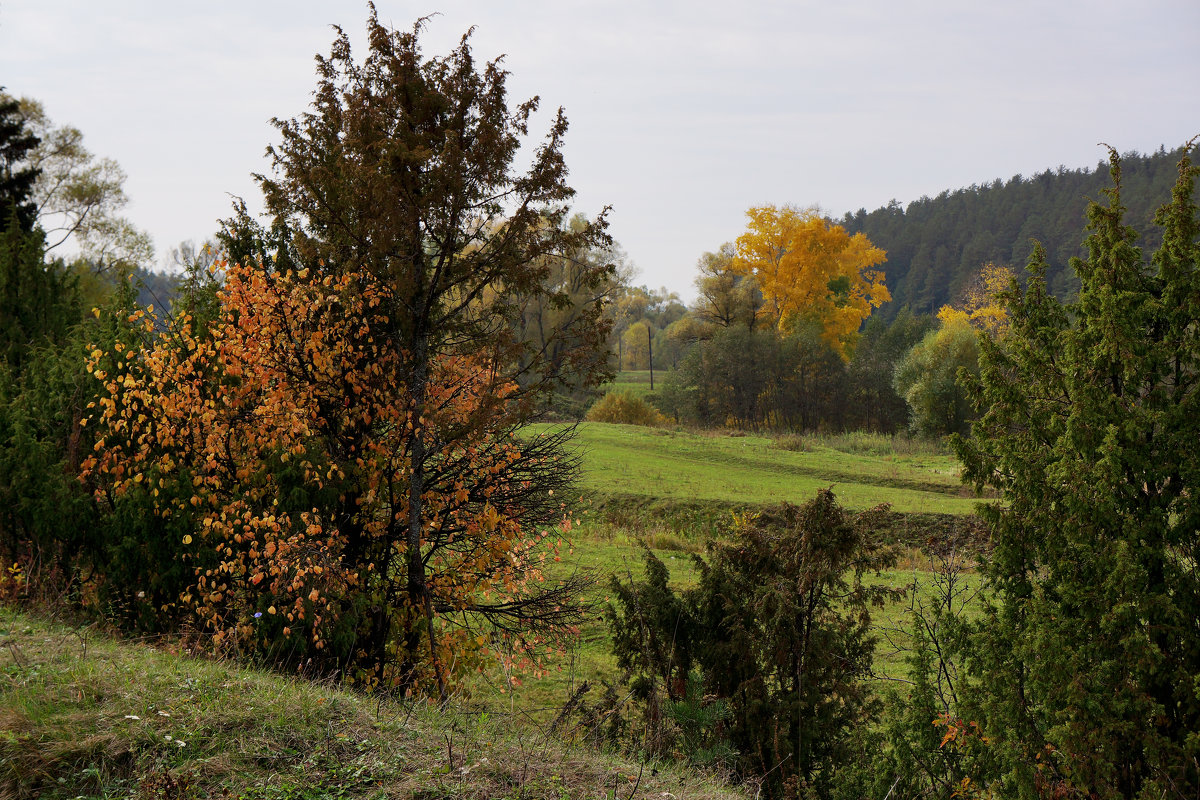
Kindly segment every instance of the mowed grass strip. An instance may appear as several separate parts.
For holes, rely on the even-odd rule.
[[[888,502],[897,513],[926,512],[966,515],[972,513],[978,500],[959,482],[959,465],[952,456],[932,454],[904,455],[851,454],[818,445],[801,452],[783,449],[767,436],[711,434],[600,423],[580,423],[575,443],[583,457],[580,494],[615,495],[641,495],[656,499],[717,500],[754,505],[807,501],[820,489],[832,486],[840,504],[849,509],[864,509]]]

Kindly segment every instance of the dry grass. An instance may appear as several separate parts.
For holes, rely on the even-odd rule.
[[[454,705],[445,709],[354,694],[331,686],[110,639],[86,628],[73,628],[41,621],[8,609],[0,609],[0,798],[153,797],[221,797],[284,800],[328,797],[491,798],[729,798],[740,796],[698,774],[629,760],[570,745],[522,717]]]
[[[784,434],[775,438],[775,445],[782,449],[797,452],[810,452],[823,447],[848,454],[861,455],[911,457],[951,455],[951,451],[945,440],[917,437],[905,433],[890,435],[864,431],[852,431],[843,433]]]

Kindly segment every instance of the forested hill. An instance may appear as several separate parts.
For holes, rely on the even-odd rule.
[[[1070,257],[1084,254],[1080,233],[1089,199],[1101,200],[1101,189],[1111,185],[1107,163],[1103,162],[1093,169],[1051,169],[1028,178],[1020,176],[942,193],[934,198],[924,197],[903,207],[896,201],[868,213],[864,208],[837,221],[852,233],[861,232],[887,252],[886,281],[893,299],[879,311],[888,320],[905,305],[918,312],[935,312],[942,304],[953,301],[966,283],[989,261],[1024,269],[1035,239],[1045,246],[1050,264],[1051,291],[1064,298],[1075,293],[1078,283],[1068,266]],[[1122,156],[1122,201],[1128,210],[1126,221],[1140,231],[1149,231],[1138,244],[1149,251],[1159,243],[1157,229],[1152,223],[1154,211],[1169,196],[1183,149],[1161,150],[1149,156],[1133,153]]]

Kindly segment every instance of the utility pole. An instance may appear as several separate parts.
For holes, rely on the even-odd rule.
[[[648,362],[650,374],[650,390],[653,391],[654,387],[653,357],[652,346],[652,337],[651,326],[647,321],[646,326],[648,342]]]

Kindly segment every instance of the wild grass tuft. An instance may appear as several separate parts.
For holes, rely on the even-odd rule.
[[[852,431],[835,434],[822,433],[781,435],[775,439],[776,446],[782,449],[797,452],[809,452],[822,447],[849,454],[877,456],[950,456],[950,449],[943,440],[912,436],[908,434],[886,434],[864,431]]]
[[[658,427],[668,424],[665,416],[641,397],[629,392],[610,391],[589,409],[586,416],[587,420],[597,422],[623,424],[652,427]]]

